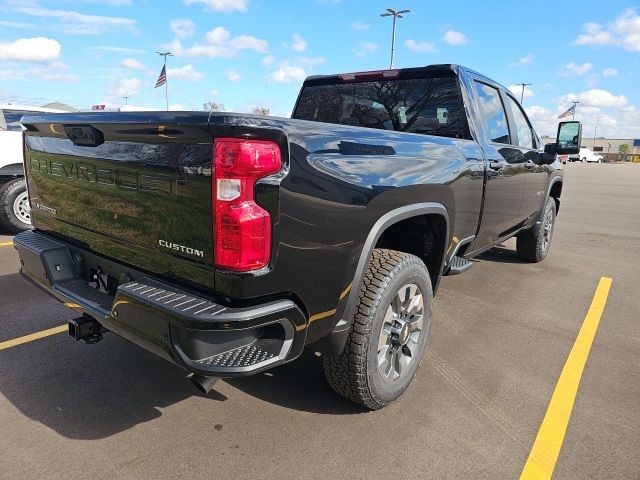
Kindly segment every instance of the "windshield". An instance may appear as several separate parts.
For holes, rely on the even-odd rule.
[[[293,118],[330,123],[443,136],[457,138],[465,138],[465,117],[455,75],[439,72],[435,74],[423,74],[422,78],[410,79],[394,79],[305,86],[302,91]]]

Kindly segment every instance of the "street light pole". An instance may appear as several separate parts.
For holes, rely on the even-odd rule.
[[[165,84],[165,91],[166,107],[167,111],[169,110],[168,93],[168,76],[166,70],[167,56],[173,56],[172,52],[166,51],[168,52],[155,52],[159,55],[164,57],[164,63],[165,81],[164,86]]]
[[[395,46],[395,37],[396,23],[396,19],[403,18],[404,14],[411,12],[407,9],[399,11],[397,11],[391,8],[387,8],[387,12],[380,14],[381,17],[393,16],[392,31],[391,54],[390,67],[388,68],[393,69]]]
[[[594,129],[594,136],[593,141],[592,150],[595,151],[595,146],[597,131],[597,126],[595,126]]]
[[[521,83],[517,84],[522,86],[521,96],[521,100],[520,103],[522,106],[523,101],[524,91],[525,91],[525,87],[528,86],[533,85],[530,83]]]

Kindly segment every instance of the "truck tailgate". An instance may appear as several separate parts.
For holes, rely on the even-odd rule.
[[[212,138],[208,128],[206,113],[137,113],[96,113],[51,115],[22,118],[25,126],[25,165],[32,208],[32,221],[36,228],[137,268],[169,277],[208,290],[213,289],[213,269],[211,187]]]

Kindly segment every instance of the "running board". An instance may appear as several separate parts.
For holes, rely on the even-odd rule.
[[[454,256],[451,260],[449,264],[449,270],[446,275],[450,276],[460,274],[468,270],[472,266],[472,262],[462,257],[458,256]]]

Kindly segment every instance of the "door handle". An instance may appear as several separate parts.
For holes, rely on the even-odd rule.
[[[497,161],[491,161],[489,164],[489,168],[493,170],[499,171],[500,170],[504,167],[505,164],[503,162]]]
[[[530,169],[534,168],[536,165],[532,160],[528,160],[525,164],[525,168]]]

